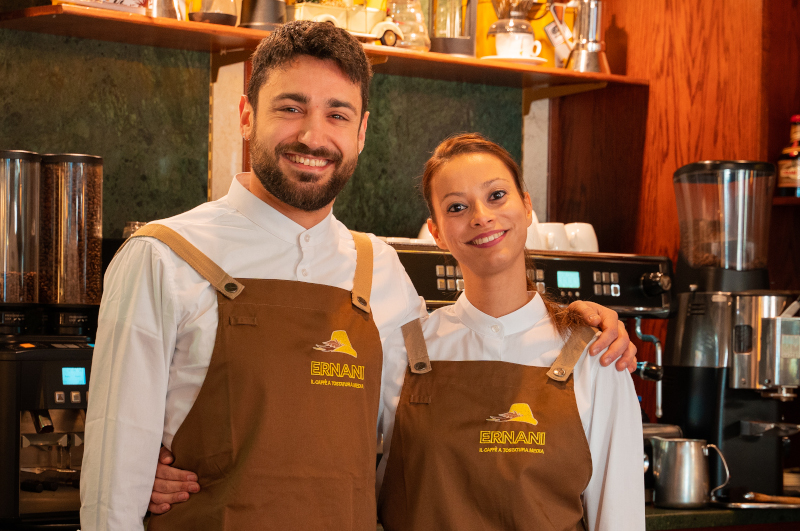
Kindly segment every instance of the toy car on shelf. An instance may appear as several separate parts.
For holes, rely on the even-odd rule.
[[[403,34],[399,27],[387,13],[385,9],[379,9],[363,5],[353,4],[352,0],[327,1],[321,2],[313,2],[305,1],[287,5],[287,20],[310,20],[320,22],[328,22],[346,30],[361,40],[370,41],[379,40],[383,45],[394,46],[398,40],[403,40]]]

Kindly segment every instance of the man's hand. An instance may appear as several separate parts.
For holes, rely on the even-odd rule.
[[[173,462],[174,458],[170,451],[162,447],[160,451],[155,480],[148,509],[152,514],[163,514],[171,508],[171,504],[183,502],[189,499],[190,493],[199,492],[200,486],[197,482],[197,476],[193,473],[168,466]]]
[[[569,305],[570,309],[580,314],[588,325],[600,328],[602,333],[589,350],[591,355],[596,355],[608,346],[608,350],[601,359],[602,366],[610,365],[616,359],[616,369],[621,371],[627,368],[629,372],[633,372],[636,368],[637,361],[636,357],[637,349],[630,340],[624,325],[619,320],[616,312],[593,302],[585,301],[576,301]]]

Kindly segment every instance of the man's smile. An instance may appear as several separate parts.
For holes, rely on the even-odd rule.
[[[306,169],[318,168],[322,169],[332,164],[331,160],[323,158],[313,157],[306,155],[302,155],[291,153],[287,153],[283,155],[287,160]]]

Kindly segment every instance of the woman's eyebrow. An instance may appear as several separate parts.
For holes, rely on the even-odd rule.
[[[503,181],[503,179],[495,178],[496,179],[491,179],[481,184],[481,188],[489,188],[493,184],[499,181]],[[455,192],[450,192],[444,195],[442,199],[446,199],[447,197],[452,195],[457,196],[462,196],[467,195],[463,192],[453,191]]]

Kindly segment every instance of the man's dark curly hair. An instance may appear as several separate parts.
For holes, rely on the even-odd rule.
[[[362,118],[367,109],[369,94],[369,86],[372,75],[371,67],[361,44],[350,33],[329,23],[301,20],[287,23],[262,40],[252,57],[252,72],[247,89],[247,96],[255,111],[260,89],[267,80],[270,71],[283,66],[300,56],[304,55],[323,60],[332,60],[353,83],[360,86],[362,102]]]

